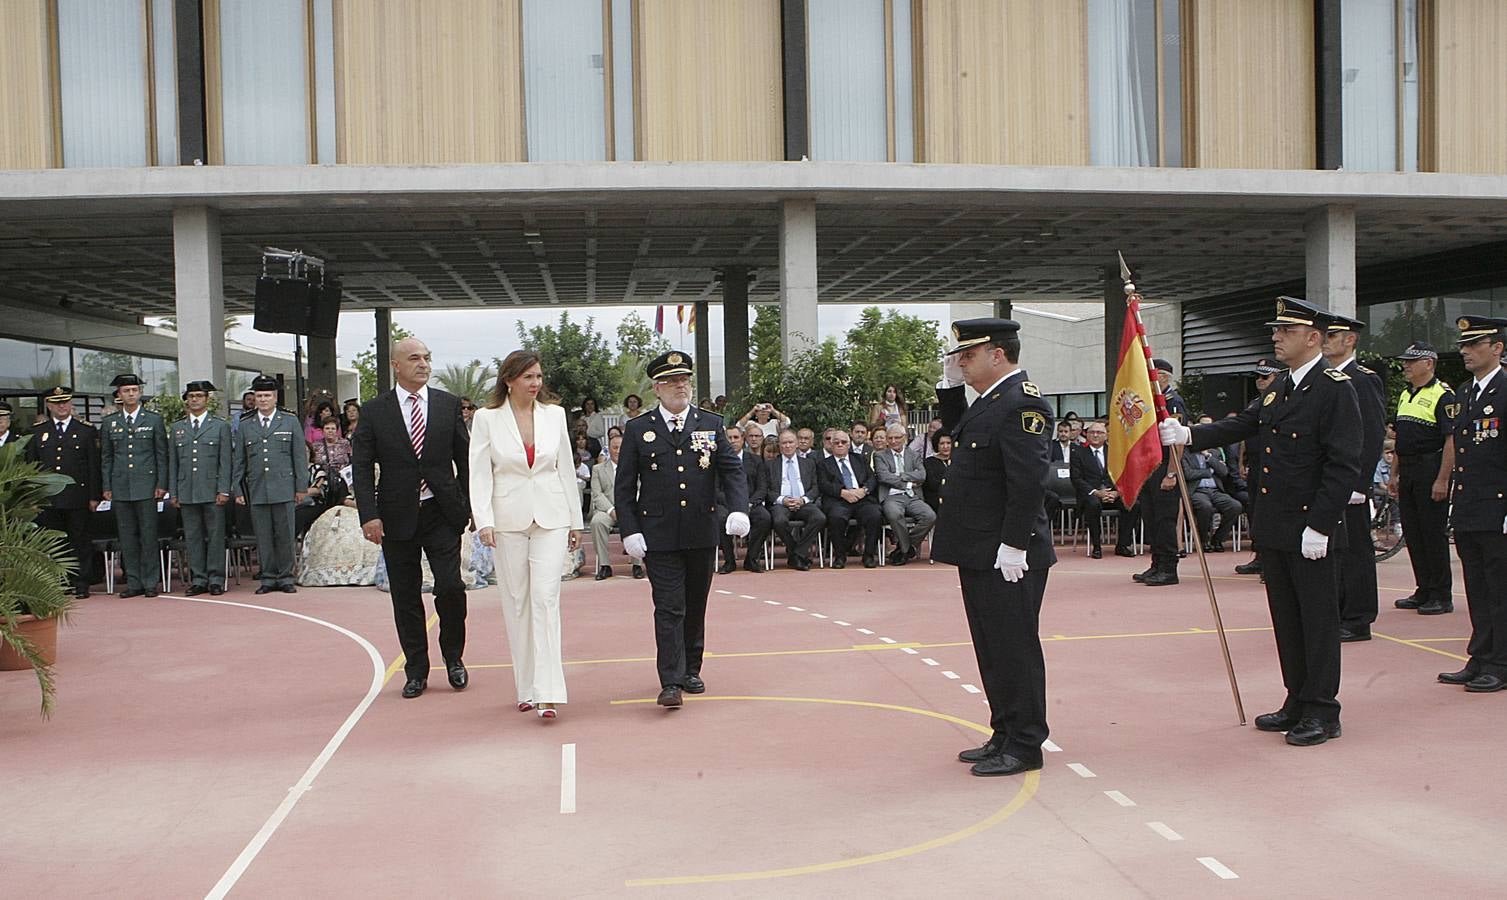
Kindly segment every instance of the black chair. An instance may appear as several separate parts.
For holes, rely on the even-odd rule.
[[[253,557],[257,547],[249,507],[245,505],[233,504],[233,511],[227,522],[226,552],[227,556],[227,574],[234,577],[236,584],[240,584],[240,572],[244,569],[249,575]]]
[[[162,576],[162,591],[169,593],[172,589],[173,565],[175,561],[182,567],[186,567],[186,546],[181,531],[181,512],[167,500],[159,501],[159,510],[157,518],[159,553],[159,557]],[[185,573],[182,580],[188,580]]]
[[[111,511],[95,511],[90,514],[88,521],[88,530],[92,552],[88,563],[92,568],[94,556],[103,555],[105,564],[104,579],[107,592],[114,593],[116,564],[120,549],[117,520]],[[95,579],[90,577],[88,582],[93,583]]]

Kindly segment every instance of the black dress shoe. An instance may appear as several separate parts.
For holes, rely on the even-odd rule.
[[[90,596],[90,589],[86,586],[76,588],[74,595],[76,599],[88,599]]]
[[[1246,575],[1258,575],[1262,573],[1262,565],[1257,559],[1247,563],[1238,565],[1234,568],[1235,574]]]
[[[877,556],[871,555],[865,555],[863,558],[863,566],[866,568],[876,568],[878,564]]]
[[[1147,578],[1159,572],[1154,566],[1144,571],[1145,572],[1136,573],[1132,576],[1133,580],[1139,583],[1144,583]]]
[[[280,586],[279,590],[284,593],[291,594],[297,593],[297,588],[291,584]]]
[[[462,662],[458,661],[446,665],[448,681],[454,690],[464,690],[468,684],[468,673]]]
[[[810,560],[803,557],[798,557],[786,563],[792,568],[798,571],[808,571],[812,568],[812,564]]]
[[[1417,609],[1424,605],[1428,601],[1416,592],[1406,597],[1394,601],[1394,607],[1400,609]]]
[[[1337,721],[1327,722],[1311,716],[1305,716],[1287,732],[1286,741],[1291,746],[1313,746],[1341,736],[1341,724]]]
[[[682,692],[680,687],[674,685],[663,688],[660,692],[656,701],[657,705],[668,708],[678,708],[682,706]]]
[[[128,589],[119,592],[118,596],[123,599],[135,597],[144,595],[144,591],[136,589]]]
[[[1339,640],[1343,643],[1370,641],[1372,637],[1369,626],[1363,626],[1352,628],[1341,626],[1339,633]]]
[[[208,592],[209,588],[202,586],[192,586],[184,592],[186,596],[197,596]]]
[[[973,775],[986,777],[993,776],[1008,776],[1042,768],[1042,762],[1039,758],[1034,760],[1023,760],[1007,753],[1002,752],[977,763],[971,767],[970,771]]]
[[[1456,672],[1438,673],[1437,680],[1442,683],[1457,685],[1464,685],[1476,679],[1481,673],[1468,665],[1464,668]]]
[[[610,567],[606,566],[599,567],[595,576],[595,580],[598,581],[605,580],[612,577],[612,571]]]
[[[1431,601],[1416,608],[1419,615],[1429,616],[1446,614],[1453,612],[1453,605],[1452,601]]]
[[[1221,553],[1226,552],[1226,546],[1223,541],[1215,540],[1208,543],[1205,548],[1206,552],[1213,553]]]
[[[261,585],[255,590],[255,594],[260,595],[269,593],[279,590],[275,587],[270,585]]]
[[[1090,548],[1089,557],[1095,559],[1101,559],[1103,555],[1101,548],[1097,546]]]
[[[223,586],[218,585],[212,585],[209,589],[210,596],[218,596],[223,595],[225,591]]]
[[[1486,693],[1495,692],[1507,689],[1507,680],[1492,674],[1482,674],[1465,684],[1465,691],[1475,693]]]
[[[402,697],[406,699],[416,698],[424,692],[427,686],[427,679],[423,678],[409,678],[405,683],[402,693]]]
[[[757,574],[762,573],[766,571],[765,567],[761,561],[757,560],[746,560],[743,567],[749,572]]]
[[[1162,586],[1175,585],[1179,583],[1179,578],[1176,572],[1155,572],[1142,579],[1141,583],[1148,586]]]
[[[704,681],[697,675],[687,675],[684,680],[683,687],[686,693],[695,694],[701,694],[705,692],[706,688]]]
[[[843,569],[846,565],[846,558],[842,556],[838,556],[831,564],[831,568],[836,569]]]
[[[642,579],[646,577],[642,565],[638,564],[634,564],[632,567],[632,577],[635,579]]]
[[[145,590],[140,593],[145,597],[150,598],[156,598],[160,593],[156,590]]]
[[[958,753],[957,757],[959,761],[970,764],[979,762],[1001,753],[1005,744],[1004,739],[995,736],[981,746],[964,750]]]
[[[1122,557],[1133,558],[1135,555],[1134,551],[1128,547],[1122,546],[1117,546],[1114,551],[1115,555]]]
[[[905,566],[910,556],[903,552],[898,552],[887,558],[887,566]]]
[[[1283,710],[1257,716],[1254,723],[1257,730],[1265,732],[1284,732],[1295,726],[1301,718],[1295,713],[1290,713]]]
[[[730,562],[725,562],[716,569],[716,573],[720,575],[727,575],[736,571],[736,566]]]

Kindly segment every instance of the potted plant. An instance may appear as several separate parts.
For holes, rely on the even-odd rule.
[[[63,533],[37,526],[33,520],[49,498],[73,482],[66,474],[46,473],[23,457],[24,440],[0,446],[0,669],[34,669],[42,694],[41,710],[44,717],[51,713],[56,693],[52,666],[56,656],[57,626],[74,607],[74,600],[65,583],[77,565]]]

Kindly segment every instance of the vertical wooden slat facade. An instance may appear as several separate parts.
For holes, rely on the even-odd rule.
[[[57,156],[53,77],[54,66],[48,0],[5,0],[0,6],[0,114],[0,169],[39,169],[55,165]]]
[[[1420,168],[1427,171],[1490,174],[1507,174],[1507,3],[1496,0],[1422,0],[1420,32],[1421,77]]]
[[[1209,168],[1280,169],[1313,169],[1316,159],[1315,33],[1313,0],[1184,0],[1182,9],[1185,44],[1185,151],[1188,165]]]
[[[362,164],[424,164],[514,162],[526,159],[523,111],[521,13],[520,0],[336,0],[335,11],[338,162]]]
[[[777,0],[639,0],[635,7],[636,145],[640,159],[690,161],[770,161],[784,158],[782,81],[781,8]]]
[[[924,162],[1041,165],[1087,165],[1089,156],[1086,69],[1086,9],[1082,0],[918,0],[913,18],[917,81],[917,159]]]

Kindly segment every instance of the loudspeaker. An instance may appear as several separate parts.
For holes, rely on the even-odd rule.
[[[335,339],[337,334],[342,293],[340,282],[335,279],[326,278],[321,288],[310,292],[311,304],[308,317],[307,334],[312,337]]]
[[[313,297],[318,291],[317,287],[304,280],[260,277],[257,282],[255,301],[254,330],[273,333],[307,334]]]

